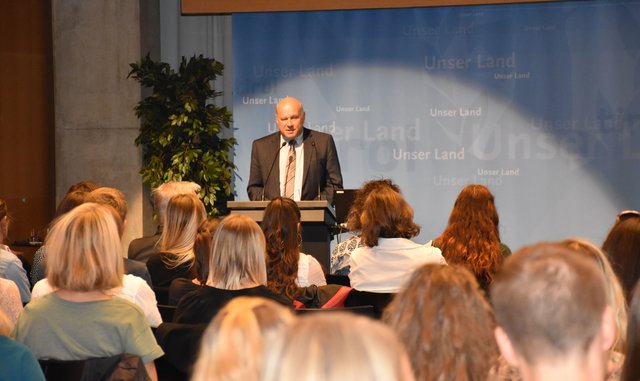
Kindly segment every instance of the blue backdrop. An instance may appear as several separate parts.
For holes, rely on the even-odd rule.
[[[239,178],[236,182],[237,200],[245,200],[252,140],[275,131],[274,107],[278,99],[291,94],[304,102],[308,127],[333,134],[337,145],[346,188],[356,188],[371,178],[389,177],[396,181],[415,210],[416,219],[423,229],[416,241],[423,242],[436,237],[443,230],[457,194],[466,183],[485,183],[496,196],[503,241],[513,248],[532,242],[580,235],[601,244],[619,209],[640,208],[640,17],[640,1],[579,1],[571,2],[384,10],[242,14],[233,15],[235,137],[240,141],[235,152]]]

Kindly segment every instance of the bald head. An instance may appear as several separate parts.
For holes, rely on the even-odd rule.
[[[302,103],[294,97],[286,97],[281,99],[276,106],[276,123],[283,138],[288,141],[294,139],[299,136],[302,132],[305,119],[305,114]]]

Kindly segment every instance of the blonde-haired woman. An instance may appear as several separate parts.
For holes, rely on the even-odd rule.
[[[158,242],[158,253],[150,257],[147,262],[147,267],[151,276],[154,287],[157,293],[159,303],[166,304],[168,288],[173,280],[177,278],[192,279],[192,268],[195,256],[193,249],[196,235],[199,227],[206,218],[206,211],[203,204],[196,194],[179,194],[171,198],[168,203],[163,220],[164,222],[162,233]]]
[[[247,216],[232,214],[222,220],[215,231],[209,265],[209,274],[206,285],[183,296],[177,306],[174,321],[180,323],[209,323],[220,309],[231,299],[241,296],[256,296],[268,298],[287,306],[292,306],[291,302],[285,297],[275,294],[266,287],[267,281],[265,258],[266,245],[264,235],[258,224]]]
[[[389,381],[410,381],[414,379],[405,349],[390,328],[377,321],[353,314],[340,312],[310,314],[300,317],[280,336],[264,356],[261,381],[322,381],[345,380]]]
[[[625,339],[627,335],[628,309],[623,288],[619,279],[612,267],[606,255],[601,249],[591,242],[585,239],[577,238],[570,238],[560,242],[560,244],[589,257],[595,261],[605,278],[607,289],[607,300],[612,309],[615,319],[616,331],[616,335],[612,349],[618,352],[624,352],[625,343]]]
[[[153,380],[157,379],[154,360],[164,353],[157,344],[141,309],[127,300],[113,296],[109,290],[122,286],[123,262],[119,254],[120,246],[117,217],[108,206],[86,203],[75,208],[61,217],[53,226],[47,238],[48,257],[47,274],[48,281],[56,291],[29,303],[20,316],[14,332],[16,339],[29,347],[39,359],[75,360],[112,356],[128,353],[141,357],[149,375]]]
[[[283,330],[294,321],[294,316],[291,310],[271,300],[257,297],[238,297],[229,302],[216,316],[205,331],[191,381],[205,381],[210,379],[233,381],[253,381],[258,380],[265,348],[270,348],[272,343]]]

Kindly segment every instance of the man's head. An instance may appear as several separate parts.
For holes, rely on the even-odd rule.
[[[598,351],[602,354],[612,343],[614,331],[611,311],[607,306],[606,289],[604,277],[593,261],[557,244],[541,243],[523,248],[508,258],[492,283],[490,295],[499,327],[496,330],[496,339],[503,355],[510,363],[517,364],[520,360],[533,368],[541,363],[555,363],[571,357],[583,358],[592,350]]]
[[[196,183],[188,181],[170,181],[162,184],[153,190],[152,194],[155,211],[160,225],[164,224],[163,220],[165,211],[170,199],[174,196],[182,194],[195,194],[202,188]]]
[[[127,209],[127,202],[123,193],[119,189],[108,187],[100,187],[86,194],[83,202],[91,202],[109,206],[116,211],[120,222],[118,228],[121,237],[123,234],[126,221]]]
[[[305,121],[305,114],[302,103],[298,100],[292,97],[286,97],[281,99],[276,106],[276,123],[282,136],[288,141],[294,139],[302,133],[304,121]]]

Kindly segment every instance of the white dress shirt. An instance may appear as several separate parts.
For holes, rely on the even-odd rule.
[[[351,287],[361,291],[384,293],[397,293],[408,280],[414,270],[427,263],[447,264],[439,249],[431,245],[431,241],[424,245],[418,244],[408,239],[402,238],[378,238],[378,246],[372,247],[365,246],[355,249],[351,254],[349,275]]]
[[[300,258],[298,264],[298,269],[297,284],[301,287],[306,287],[312,285],[322,286],[327,284],[321,265],[313,256],[302,253],[300,253]]]

